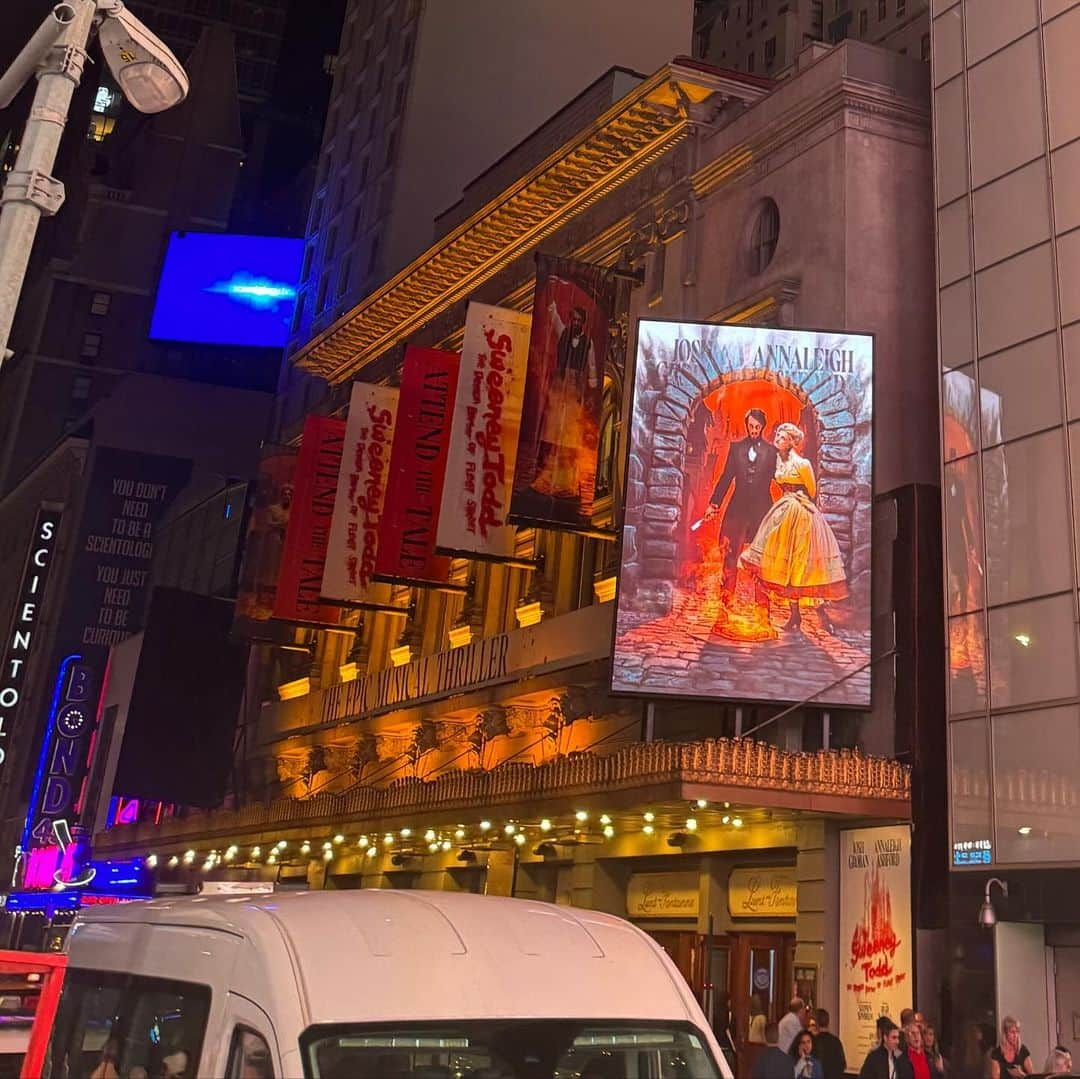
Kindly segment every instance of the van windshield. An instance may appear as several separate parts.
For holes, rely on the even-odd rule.
[[[689,1024],[645,1022],[544,1020],[501,1020],[313,1027],[302,1038],[306,1075],[311,1079],[503,1079],[721,1079],[721,1074],[703,1037]]]

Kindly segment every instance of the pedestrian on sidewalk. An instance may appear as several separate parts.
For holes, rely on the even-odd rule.
[[[1006,1016],[1002,1022],[1002,1035],[998,1044],[990,1053],[990,1072],[989,1079],[1023,1079],[1024,1076],[1033,1074],[1034,1068],[1029,1049],[1022,1042],[1019,1022],[1013,1016]]]
[[[766,1047],[758,1055],[752,1070],[752,1079],[793,1079],[794,1072],[791,1057],[780,1049],[777,1044],[779,1035],[778,1023],[768,1022],[765,1027]]]
[[[893,1021],[887,1017],[880,1017],[877,1023],[877,1027],[880,1040],[878,1047],[868,1053],[860,1071],[860,1079],[913,1079],[911,1063],[900,1049],[900,1030]]]
[[[825,1079],[843,1079],[847,1066],[846,1057],[843,1046],[839,1038],[830,1031],[830,1016],[827,1010],[818,1009],[815,1014],[818,1031],[814,1038],[814,1056],[820,1061]]]
[[[930,1067],[931,1079],[943,1079],[948,1069],[948,1063],[944,1057],[937,1040],[936,1031],[932,1024],[927,1023],[923,1025],[922,1033],[923,1049]]]
[[[930,1065],[923,1048],[922,1028],[913,1019],[904,1030],[906,1050],[907,1055],[911,1065],[914,1079],[932,1079]]]
[[[795,997],[790,1001],[788,1011],[779,1021],[779,1036],[778,1047],[785,1052],[790,1051],[796,1035],[805,1027],[804,1015],[805,1005],[800,997]]]
[[[794,1079],[824,1079],[822,1065],[813,1054],[813,1036],[809,1030],[804,1028],[799,1031],[795,1037],[789,1052],[794,1059]]]

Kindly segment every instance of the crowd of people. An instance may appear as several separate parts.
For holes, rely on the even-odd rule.
[[[1023,1079],[1030,1075],[1073,1075],[1073,1063],[1070,1051],[1061,1045],[1054,1047],[1040,1072],[1021,1038],[1019,1021],[1009,1015],[1003,1019],[1000,1039],[992,1049],[981,1051],[975,1065],[953,1069],[943,1055],[934,1026],[918,1011],[909,1008],[901,1012],[899,1025],[886,1015],[877,1020],[878,1045],[868,1053],[859,1070],[860,1079],[979,1079]],[[779,1023],[766,1022],[759,1008],[751,1018],[750,1041],[763,1041],[765,1046],[754,1062],[752,1079],[842,1079],[849,1068],[841,1040],[830,1031],[830,1014],[822,1008],[812,1012],[796,997]]]

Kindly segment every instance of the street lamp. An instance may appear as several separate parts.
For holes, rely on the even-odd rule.
[[[36,71],[38,86],[18,156],[0,199],[0,364],[10,355],[7,344],[40,218],[57,214],[64,200],[64,185],[51,175],[75,89],[80,82],[87,57],[87,46],[96,27],[105,61],[129,103],[141,113],[156,114],[184,101],[190,86],[183,67],[168,48],[118,0],[68,0],[55,6],[0,80],[0,108],[7,107]]]
[[[988,880],[985,887],[984,902],[980,908],[978,922],[982,928],[993,928],[997,922],[997,914],[991,899],[991,887],[996,884],[1000,888],[1003,898],[1009,895],[1007,882],[995,877]]]

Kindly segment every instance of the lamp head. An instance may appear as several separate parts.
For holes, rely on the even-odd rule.
[[[104,18],[99,27],[99,40],[106,63],[128,101],[140,112],[151,114],[162,112],[183,102],[189,92],[189,80],[181,64],[167,46],[117,0],[115,4],[103,6]]]
[[[981,928],[991,929],[997,924],[997,914],[991,899],[991,887],[996,884],[1000,889],[1003,896],[1007,898],[1009,893],[1007,883],[998,878],[990,878],[986,883],[984,895],[984,901],[979,910],[978,923]]]

